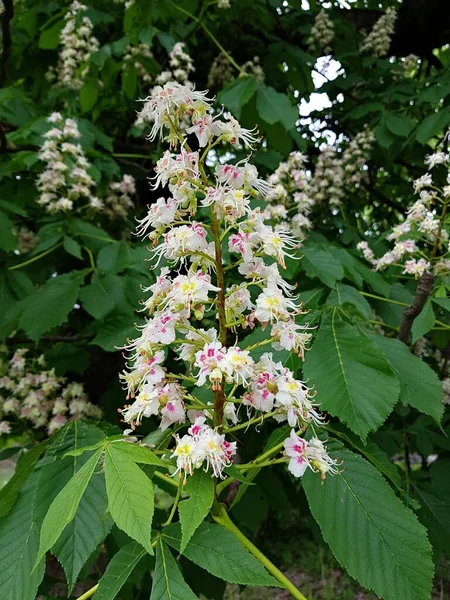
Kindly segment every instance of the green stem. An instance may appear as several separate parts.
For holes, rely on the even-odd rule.
[[[235,464],[236,468],[241,471],[245,471],[257,468],[263,468],[261,467],[271,466],[275,464],[285,463],[290,460],[286,457],[281,458],[257,463],[257,464],[252,463],[246,464]]]
[[[154,476],[159,479],[172,486],[178,488],[178,484],[172,478],[165,475],[159,471],[155,471]]]
[[[228,433],[240,430],[252,425],[260,423],[277,413],[277,410],[271,412],[262,414],[247,421],[234,426],[229,428],[224,428],[224,433]]]
[[[409,304],[402,302],[386,298],[369,293],[365,292],[359,291],[360,294],[364,296],[372,298],[378,300],[388,302],[392,304],[393,304],[405,307],[409,306]]]
[[[195,15],[193,15],[188,11],[176,4],[172,5],[178,10],[191,18],[195,21],[202,27],[205,32],[211,39],[231,64],[238,70],[240,74],[246,74],[243,70],[221,44],[208,28],[208,27],[201,22]]]
[[[9,267],[8,266],[8,270],[15,270],[26,266],[44,257],[63,245],[63,242],[59,242],[61,243],[56,244],[50,248],[38,255],[26,261],[16,265]]]
[[[168,519],[164,525],[165,526],[167,526],[171,523],[177,509],[183,485],[183,477],[180,477],[180,481],[179,481],[177,493]]]
[[[213,515],[214,520],[234,534],[253,556],[259,560],[263,565],[290,593],[295,600],[308,600],[293,584],[255,545],[239,530],[229,517],[223,506],[222,505],[219,515]]]
[[[77,599],[80,600],[87,600],[92,597],[97,590],[99,586],[99,584],[97,584],[94,586]]]
[[[85,250],[89,257],[91,269],[95,271],[96,269],[94,257],[92,252],[88,247],[84,246],[83,247],[84,251]]]
[[[113,157],[122,158],[134,158],[150,160],[150,157],[147,155],[128,153],[116,153],[112,154]]]

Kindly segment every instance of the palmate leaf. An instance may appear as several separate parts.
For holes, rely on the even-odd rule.
[[[337,281],[344,277],[344,270],[341,263],[333,254],[329,246],[324,244],[308,243],[302,247],[303,258],[299,267],[304,269],[308,277],[314,278],[316,277],[329,287],[334,288]]]
[[[179,568],[168,547],[160,537],[156,549],[156,562],[153,577],[153,583],[151,593],[150,600],[197,600],[197,596],[192,591],[184,580]]]
[[[363,333],[356,328],[335,318],[335,311],[332,318],[322,323],[317,337],[311,350],[307,355],[304,369],[305,377],[314,382],[317,390],[317,398],[323,409],[338,417],[364,440],[368,433],[375,430],[384,422],[396,403],[400,392],[400,385],[382,351]]]
[[[40,540],[38,556],[35,563],[38,563],[48,550],[53,546],[60,536],[66,526],[74,518],[83,495],[92,476],[102,451],[99,448],[70,480],[65,487],[61,490],[52,503],[43,521],[40,533]]]
[[[133,462],[158,466],[166,466],[170,464],[163,461],[154,454],[149,448],[125,441],[124,441],[122,435],[122,441],[120,441],[113,443],[113,447],[114,451],[120,453],[124,459],[127,459]]]
[[[189,498],[180,502],[178,507],[182,533],[180,551],[183,552],[188,542],[198,527],[204,520],[208,514],[214,499],[214,484],[211,475],[202,469],[196,469],[193,476],[189,478],[184,488],[185,492],[189,493]]]
[[[38,529],[33,518],[33,505],[37,482],[38,474],[34,473],[27,480],[20,492],[18,499],[11,512],[0,520],[0,600],[34,600],[40,583],[44,574],[44,560],[40,561],[36,569],[32,572],[39,546],[39,540]]]
[[[437,420],[441,419],[444,410],[442,385],[436,373],[423,361],[411,353],[406,345],[397,340],[374,334],[371,338],[384,353],[400,383],[400,401],[413,407],[421,412],[431,416]]]
[[[106,486],[108,498],[108,508],[116,525],[145,548],[149,554],[153,554],[151,543],[151,530],[154,508],[154,492],[152,483],[138,466],[112,444],[105,451],[105,466]]]
[[[186,558],[215,576],[231,583],[245,585],[281,587],[278,583],[265,569],[259,561],[250,554],[233,533],[219,525],[204,522],[197,529],[182,553]],[[181,530],[179,522],[166,527],[163,531],[163,540],[179,552],[181,545]]]
[[[348,572],[364,586],[386,600],[429,600],[433,575],[432,551],[425,530],[410,509],[406,508],[375,468],[363,458],[344,448],[330,455],[343,461],[340,474],[333,476],[328,476],[324,482],[312,472],[307,472],[302,480],[311,511],[321,529],[324,540],[328,543],[336,558]]]
[[[131,542],[119,550],[113,557],[109,563],[99,583],[99,586],[95,594],[95,600],[113,600],[127,581],[134,569],[146,554],[146,552],[140,545],[135,542]]]

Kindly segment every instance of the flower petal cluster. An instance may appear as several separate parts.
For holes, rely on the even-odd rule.
[[[413,275],[417,280],[426,272],[432,272],[440,274],[450,271],[450,266],[448,257],[449,230],[444,221],[439,215],[439,207],[450,198],[450,160],[448,154],[438,151],[426,157],[425,163],[429,171],[413,182],[414,192],[418,197],[412,205],[408,208],[405,220],[394,226],[391,232],[386,236],[386,240],[393,242],[394,246],[378,259],[365,240],[360,242],[357,247],[376,270],[383,270],[390,266],[400,266],[403,270],[403,274]],[[440,189],[433,179],[433,171],[437,168],[445,168],[447,172],[447,185]]]
[[[123,419],[132,430],[145,418],[154,417],[163,431],[172,425],[176,432],[176,446],[172,456],[185,477],[202,466],[219,478],[235,453],[235,444],[226,441],[223,429],[228,422],[239,428],[239,406],[258,421],[269,417],[304,429],[311,423],[319,425],[323,422],[311,389],[267,352],[256,360],[252,354],[253,346],[242,347],[238,342],[240,331],[269,325],[266,342],[276,350],[287,350],[303,356],[311,336],[307,326],[295,322],[302,308],[292,293],[295,287],[285,282],[280,273],[287,257],[295,258],[299,243],[288,227],[273,227],[267,223],[261,210],[253,206],[253,198],[270,193],[271,184],[259,178],[257,170],[247,159],[236,164],[219,164],[207,174],[204,160],[210,146],[224,143],[252,148],[257,140],[254,130],[245,129],[230,114],[213,115],[212,101],[205,94],[173,81],[154,88],[141,111],[152,123],[151,140],[159,135],[172,146],[156,163],[152,187],[169,191],[149,207],[147,215],[138,221],[137,234],[152,241],[151,261],[155,269],[164,261],[154,283],[143,290],[150,295],[142,302],[145,321],[137,338],[127,342],[128,364],[121,377],[131,403],[121,410]],[[168,348],[186,362],[186,375],[170,372],[164,362]],[[228,249],[234,281],[227,287],[222,255]],[[196,389],[209,388],[213,402],[199,401]],[[188,143],[193,137],[203,152],[193,151]],[[187,421],[193,423],[186,435],[178,434]],[[210,212],[210,222],[204,218],[204,211]],[[203,320],[209,327],[200,327]]]
[[[318,13],[315,18],[314,24],[310,31],[310,35],[307,41],[310,52],[319,52],[322,54],[327,55],[332,52],[332,45],[335,33],[333,23],[329,17],[326,10],[322,8]]]
[[[317,438],[313,438],[308,441],[296,435],[292,428],[290,436],[284,443],[285,453],[289,458],[288,470],[296,477],[301,477],[309,467],[313,472],[319,472],[324,479],[327,473],[334,474],[338,472],[336,465],[336,461],[329,456],[322,442]]]
[[[3,371],[0,380],[0,417],[2,421],[0,428],[0,433],[8,433],[23,422],[35,429],[45,429],[49,436],[69,421],[80,418],[91,417],[97,419],[101,417],[101,410],[89,402],[82,384],[73,382],[68,382],[65,378],[56,376],[54,370],[45,369],[45,361],[43,356],[36,359],[26,357],[28,350],[24,348],[19,348],[8,362],[2,363]]]
[[[112,219],[119,218],[126,218],[131,210],[134,208],[133,198],[136,192],[135,179],[130,175],[124,175],[120,182],[110,182],[108,193],[104,199],[103,213]]]
[[[381,17],[377,20],[369,34],[365,38],[360,48],[361,52],[367,52],[377,57],[383,57],[388,55],[392,37],[394,31],[397,18],[397,12],[395,8],[389,7]]]

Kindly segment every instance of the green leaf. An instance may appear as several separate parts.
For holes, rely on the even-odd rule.
[[[419,315],[414,319],[411,330],[412,344],[422,337],[432,329],[435,323],[435,318],[434,311],[432,305],[431,299],[428,299]]]
[[[124,459],[130,460],[137,463],[144,464],[148,464],[158,466],[167,466],[168,463],[163,461],[154,454],[149,448],[133,443],[128,442],[122,438],[122,441],[117,441],[113,443],[114,451],[120,453]]]
[[[83,305],[84,309],[96,319],[102,319],[115,310],[122,313],[129,312],[131,322],[133,310],[126,298],[125,291],[125,278],[109,273],[107,273],[94,281],[89,285],[82,288],[80,292],[80,299]]]
[[[33,518],[33,506],[38,474],[32,474],[21,491],[17,502],[8,516],[0,519],[0,600],[34,600],[37,594],[38,588],[44,574],[44,561],[42,560],[37,568],[32,571],[37,555],[39,544],[38,530]]]
[[[19,492],[29,476],[33,471],[40,456],[48,445],[50,440],[47,440],[32,448],[24,454],[23,458],[19,460],[15,473],[5,486],[0,491],[0,517],[7,515],[16,501]]]
[[[385,121],[387,127],[390,132],[397,136],[403,137],[407,137],[411,131],[413,127],[412,123],[410,119],[400,114],[393,113],[387,112],[384,117]]]
[[[280,587],[278,583],[265,569],[260,562],[248,552],[235,535],[220,525],[208,523],[202,523],[191,538],[182,554],[190,560],[213,575],[231,583],[246,585]],[[180,551],[181,541],[181,531],[179,522],[166,527],[163,531],[163,539],[176,550]]]
[[[113,557],[109,563],[102,577],[99,582],[99,586],[95,594],[95,600],[113,600],[127,581],[132,572],[139,562],[147,554],[137,542],[131,542],[120,549]]]
[[[304,371],[306,378],[314,382],[317,390],[317,399],[323,409],[336,416],[364,440],[370,431],[374,431],[384,422],[396,403],[399,395],[400,385],[384,355],[368,337],[353,326],[336,319],[334,312],[332,318],[322,323],[311,351],[307,353]]]
[[[156,549],[156,561],[153,576],[153,581],[150,600],[196,600],[197,596],[192,591],[184,580],[179,568],[168,547],[160,537]]]
[[[61,490],[52,503],[43,521],[40,534],[40,542],[38,556],[36,560],[36,565],[43,558],[46,552],[53,546],[60,536],[67,524],[74,519],[76,513],[82,497],[92,476],[102,451],[100,448],[80,469],[70,480],[65,487]]]
[[[108,500],[108,506],[112,517],[118,527],[143,546],[149,554],[153,554],[151,543],[151,531],[154,508],[154,492],[152,483],[139,467],[111,444],[106,450],[105,459],[105,471]]]
[[[66,321],[70,312],[77,301],[82,275],[74,270],[72,273],[58,276],[49,280],[44,286],[42,290],[26,298],[23,304],[23,312],[20,318],[19,325],[32,340],[37,341],[41,335],[45,333],[54,327],[60,325]]]
[[[81,247],[78,243],[78,242],[68,236],[64,236],[63,246],[67,253],[72,255],[76,257],[77,258],[82,259],[82,256]]]
[[[87,112],[92,109],[96,102],[99,94],[99,84],[98,80],[97,75],[93,73],[89,73],[86,77],[83,85],[79,93],[79,97],[81,108],[83,112]]]
[[[110,352],[117,351],[117,349],[123,347],[127,339],[136,337],[136,330],[131,316],[118,316],[113,315],[98,325],[96,337],[92,340],[91,344],[96,344],[105,350]]]
[[[353,287],[340,283],[336,283],[336,289],[331,291],[327,299],[327,304],[339,306],[347,304],[351,304],[357,308],[360,313],[369,319],[372,318],[372,310],[366,299]]]
[[[8,252],[12,251],[16,249],[18,245],[18,238],[13,234],[14,224],[12,220],[4,213],[0,213],[0,248],[5,251]]]
[[[315,473],[307,472],[302,481],[311,511],[321,530],[324,538],[343,567],[364,586],[387,600],[429,600],[433,575],[433,567],[431,547],[427,539],[426,531],[411,511],[403,505],[376,469],[361,457],[345,449],[330,454],[344,462],[340,474],[327,477],[323,483]]]
[[[430,114],[421,121],[417,128],[416,134],[416,138],[419,143],[425,144],[432,138],[444,130],[450,121],[450,116],[449,111],[445,108],[438,112]]]
[[[300,264],[310,278],[316,277],[329,287],[334,288],[337,281],[344,277],[344,271],[342,265],[339,260],[335,258],[327,246],[320,244],[316,244],[309,243],[302,247],[303,257]]]
[[[240,117],[242,107],[253,97],[257,87],[257,83],[255,79],[251,77],[244,77],[236,79],[232,82],[221,91],[218,100],[222,103],[238,118]]]
[[[73,520],[67,525],[51,551],[55,555],[65,572],[70,593],[77,580],[79,573],[89,558],[107,535],[112,525],[111,519],[106,516],[107,502],[104,479],[102,475],[93,475],[82,497],[77,511]]]
[[[47,28],[42,31],[39,38],[39,48],[47,50],[52,50],[57,48],[60,42],[60,36],[61,32],[65,25],[65,19],[60,19],[50,27]]]
[[[131,63],[125,65],[123,70],[122,81],[122,89],[124,92],[126,97],[131,100],[135,100],[136,96],[137,84],[138,79],[136,67]]]
[[[389,338],[379,335],[372,335],[371,338],[384,353],[400,383],[400,401],[413,407],[421,412],[431,416],[437,420],[441,419],[444,410],[442,385],[436,373],[422,360],[411,353],[406,345],[398,340]]]
[[[256,105],[258,113],[265,122],[271,125],[280,122],[283,124],[286,130],[292,129],[295,125],[296,120],[299,116],[298,109],[292,105],[287,95],[278,92],[272,87],[262,85],[257,88]]]
[[[214,484],[211,475],[202,469],[196,469],[193,476],[188,478],[184,491],[189,493],[189,498],[180,502],[178,507],[182,533],[180,551],[183,552],[187,544],[196,530],[208,515],[214,500]]]

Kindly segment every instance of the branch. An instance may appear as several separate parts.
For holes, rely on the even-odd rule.
[[[14,15],[13,0],[2,0],[4,10],[1,16],[2,41],[2,53],[0,61],[0,88],[4,85],[7,75],[7,63],[9,58],[12,45],[12,41],[10,27],[10,22]]]
[[[420,278],[417,287],[415,296],[411,305],[405,308],[402,321],[400,325],[399,332],[397,338],[404,343],[408,345],[409,337],[414,320],[421,312],[433,288],[436,277],[434,274],[425,272]]]

